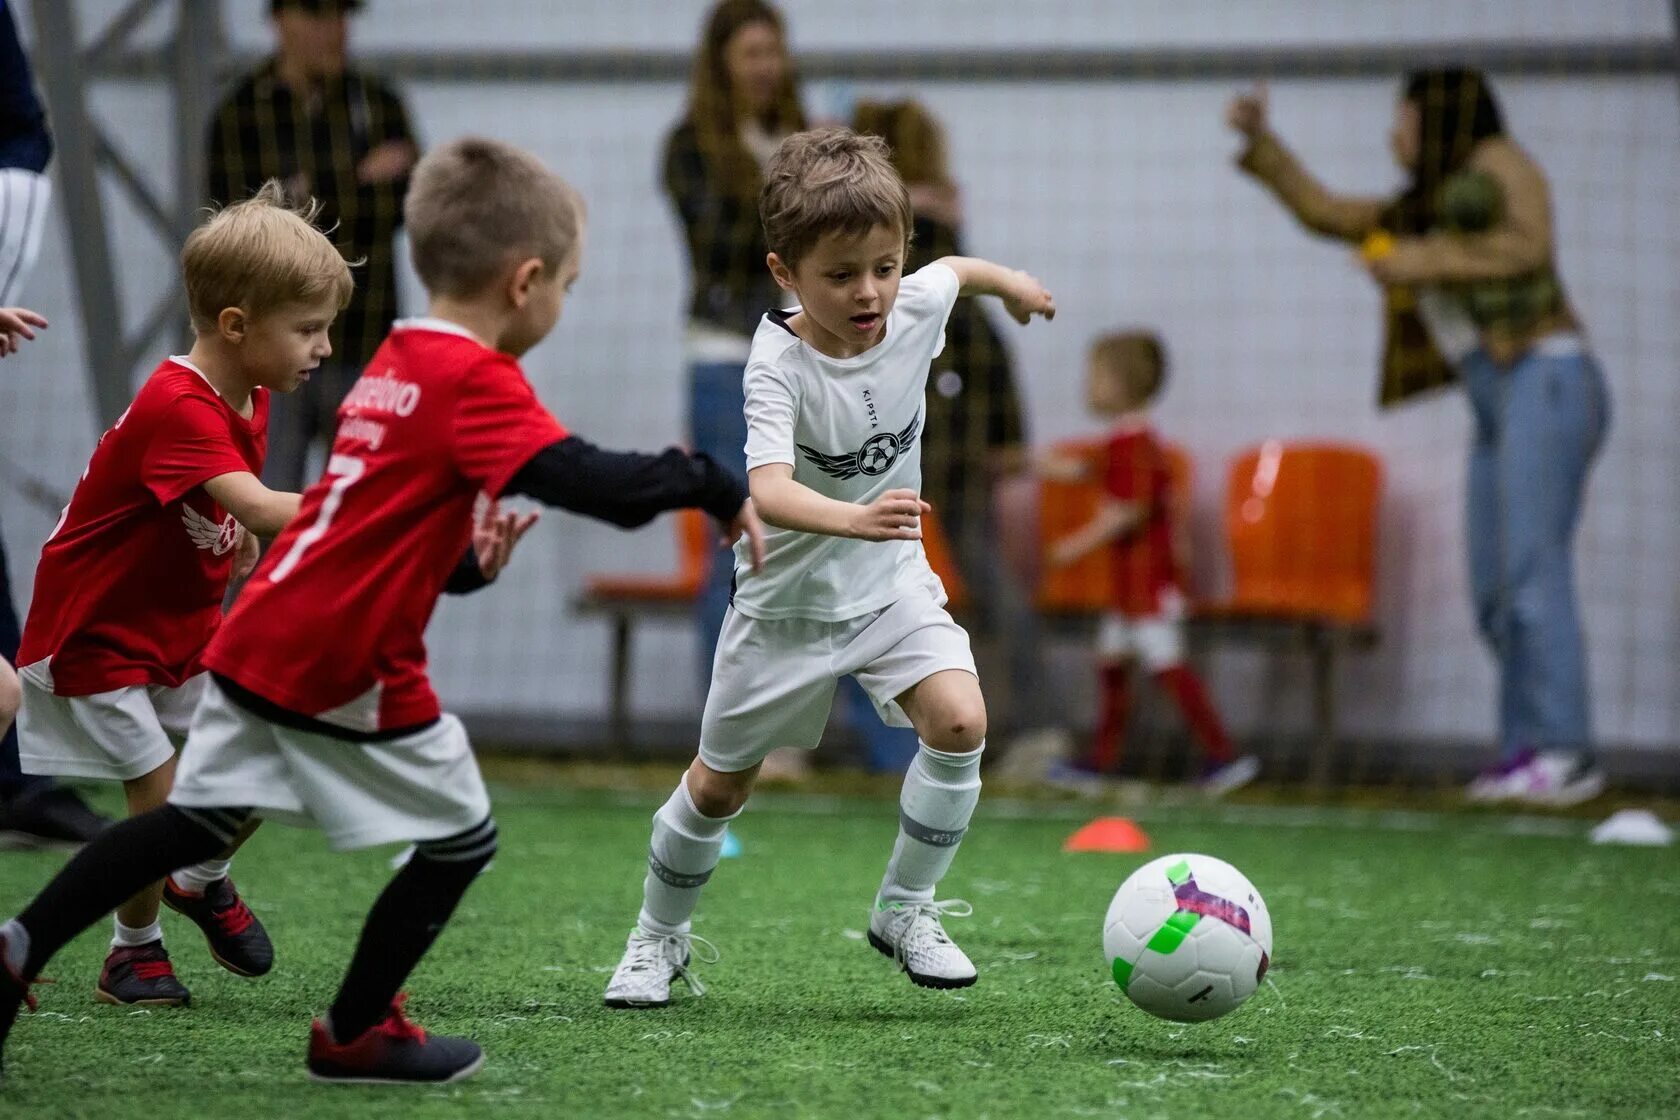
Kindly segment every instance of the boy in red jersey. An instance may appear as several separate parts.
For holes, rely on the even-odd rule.
[[[197,713],[167,807],[120,824],[86,848],[20,916],[0,926],[0,1045],[27,996],[27,980],[109,901],[169,868],[210,856],[256,816],[315,824],[338,849],[411,841],[417,850],[375,903],[332,1008],[312,1028],[307,1067],[314,1079],[344,1082],[447,1082],[471,1075],[484,1061],[475,1042],[428,1034],[406,1018],[399,990],[496,848],[497,834],[481,777],[459,721],[441,711],[427,677],[423,631],[440,593],[484,583],[479,564],[466,550],[477,496],[516,493],[625,526],[642,524],[664,509],[699,506],[748,540],[752,557],[762,562],[763,539],[742,483],[703,455],[610,453],[570,435],[539,403],[516,360],[551,331],[579,268],[583,234],[582,200],[534,157],[501,143],[468,138],[443,146],[418,164],[405,209],[415,265],[431,296],[428,317],[398,323],[344,403],[326,475],[305,493],[299,515],[277,540],[204,657],[213,678]]]
[[[1172,696],[1206,759],[1203,787],[1219,795],[1253,780],[1259,768],[1252,756],[1234,757],[1230,739],[1197,674],[1186,662],[1183,623],[1185,604],[1175,546],[1176,529],[1170,461],[1149,420],[1148,409],[1166,381],[1165,350],[1152,332],[1121,332],[1097,339],[1088,357],[1088,406],[1093,413],[1113,419],[1103,474],[1104,501],[1094,519],[1051,547],[1051,564],[1070,565],[1098,548],[1112,549],[1114,608],[1102,618],[1099,629],[1100,709],[1096,734],[1082,768],[1099,774],[1113,771],[1118,764],[1129,703],[1131,665],[1137,663]],[[1083,474],[1084,464],[1052,460],[1045,472],[1074,480]]]
[[[41,555],[17,661],[22,684],[19,758],[25,773],[121,781],[131,816],[163,806],[172,785],[176,755],[206,680],[200,658],[219,625],[229,579],[249,573],[257,554],[256,537],[274,537],[297,510],[298,495],[271,491],[261,483],[270,391],[293,391],[330,350],[326,331],[351,290],[351,272],[330,242],[272,186],[250,200],[225,208],[190,234],[180,257],[196,338],[190,353],[163,361],[97,448]],[[216,962],[240,976],[260,976],[272,968],[273,946],[228,879],[228,852],[178,868],[166,882],[153,882],[116,908],[114,937],[94,993],[102,1003],[177,1007],[190,1001],[164,947],[159,911],[162,900],[201,926]]]

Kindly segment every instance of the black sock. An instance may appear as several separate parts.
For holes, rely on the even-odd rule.
[[[390,882],[369,913],[356,950],[329,1016],[333,1037],[342,1044],[356,1038],[386,1017],[392,1001],[408,976],[434,942],[472,882],[495,853],[497,832],[493,821],[487,818],[481,825],[453,837],[419,845],[412,859]]]
[[[151,883],[178,869],[215,856],[233,834],[217,835],[227,821],[242,822],[248,810],[184,810],[168,805],[111,826],[83,848],[17,918],[29,935],[29,952],[23,975],[32,977],[68,941]]]

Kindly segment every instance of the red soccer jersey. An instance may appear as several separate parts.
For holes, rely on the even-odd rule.
[[[223,474],[262,471],[270,400],[266,388],[253,391],[251,418],[243,418],[185,359],[171,358],[156,368],[125,413],[101,439],[57,527],[43,548],[17,663],[61,696],[81,696],[136,685],[176,686],[201,670],[200,657],[219,625],[239,532],[236,521],[203,490],[203,483]]]
[[[1178,578],[1173,550],[1171,468],[1164,449],[1150,428],[1125,426],[1116,429],[1108,442],[1104,487],[1108,495],[1124,502],[1148,502],[1150,513],[1143,525],[1112,545],[1115,610],[1133,617],[1148,617],[1163,613],[1165,596],[1177,590]]]
[[[539,402],[514,358],[484,347],[463,329],[439,320],[421,319],[397,323],[339,409],[339,426],[326,474],[305,492],[298,516],[273,544],[204,658],[209,668],[281,708],[356,731],[373,732],[420,725],[438,717],[439,704],[428,679],[424,632],[439,595],[470,542],[473,505],[479,492],[498,496],[516,472],[544,447],[565,438],[568,433]]]

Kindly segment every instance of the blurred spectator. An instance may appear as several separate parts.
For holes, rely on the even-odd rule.
[[[764,164],[784,137],[805,127],[781,15],[764,0],[722,0],[710,10],[695,57],[687,109],[665,142],[662,177],[683,229],[693,276],[684,354],[689,368],[689,424],[693,447],[744,476],[746,432],[742,380],[752,335],[765,311],[782,305],[782,296],[770,274],[757,205]],[[715,557],[699,610],[701,670],[706,681],[730,597],[733,564],[727,551]]]
[[[320,221],[347,260],[359,263],[356,292],[331,329],[332,355],[297,393],[273,397],[264,481],[276,489],[301,490],[306,482],[310,449],[334,435],[336,408],[390,328],[398,312],[394,238],[402,222],[402,203],[419,152],[402,99],[382,82],[347,65],[348,15],[362,6],[362,0],[270,0],[277,49],[274,57],[241,81],[216,112],[209,131],[209,197],[218,205],[245,199],[270,178],[280,179],[295,199],[314,197],[322,202]]]
[[[1204,756],[1202,787],[1217,796],[1256,778],[1259,764],[1252,756],[1235,757],[1230,739],[1197,674],[1187,663],[1185,650],[1181,512],[1176,509],[1171,463],[1151,423],[1150,409],[1166,380],[1165,350],[1157,336],[1147,332],[1123,332],[1099,338],[1090,349],[1087,368],[1087,399],[1090,412],[1111,422],[1103,466],[1103,500],[1092,520],[1052,546],[1050,561],[1057,566],[1071,565],[1097,549],[1108,549],[1112,557],[1112,603],[1098,630],[1099,716],[1094,738],[1080,768],[1091,774],[1110,774],[1118,770],[1129,707],[1132,668],[1139,665],[1175,702]],[[1053,459],[1045,463],[1045,473],[1072,481],[1084,476],[1089,465],[1081,461]]]
[[[43,107],[35,92],[32,73],[8,4],[0,0],[0,310],[5,310],[18,295],[38,252],[50,196],[50,183],[44,174],[53,152]],[[19,764],[17,735],[13,724],[20,691],[13,667],[20,637],[4,548],[0,542],[0,843],[31,845],[62,842],[81,843],[93,838],[108,821],[91,812],[76,794],[46,777],[23,774]],[[2,355],[30,324],[44,325],[40,318],[24,319],[9,312],[0,327],[8,341]]]
[[[1026,459],[1023,414],[1010,352],[977,298],[959,298],[947,323],[945,347],[932,364],[923,432],[923,498],[931,503],[950,542],[960,571],[974,599],[982,631],[1003,643],[1009,680],[1007,719],[996,722],[1016,730],[1045,723],[1038,619],[1023,581],[1009,567],[1001,547],[996,498],[999,481],[1024,471]],[[925,107],[912,99],[892,102],[863,101],[855,105],[852,124],[857,131],[881,136],[891,146],[893,163],[908,186],[914,210],[913,239],[904,272],[912,272],[941,257],[962,254],[960,193],[950,173],[944,129]],[[873,710],[864,702],[847,704],[859,719]],[[872,762],[883,770],[893,764],[872,749]]]
[[[1409,75],[1398,103],[1391,147],[1411,183],[1394,199],[1333,195],[1309,175],[1270,130],[1263,89],[1233,100],[1227,120],[1246,142],[1238,165],[1272,191],[1307,228],[1360,244],[1367,269],[1384,288],[1388,319],[1381,398],[1388,405],[1459,376],[1466,385],[1476,422],[1469,469],[1467,534],[1472,592],[1478,623],[1500,666],[1499,762],[1470,785],[1471,798],[1572,804],[1598,795],[1604,782],[1592,755],[1585,659],[1576,603],[1571,549],[1587,475],[1608,427],[1608,399],[1604,378],[1585,342],[1556,270],[1548,183],[1542,170],[1508,136],[1492,89],[1479,71],[1439,68]]]

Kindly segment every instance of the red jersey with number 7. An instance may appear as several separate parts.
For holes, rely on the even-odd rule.
[[[440,319],[399,320],[339,409],[339,424],[325,475],[305,492],[297,518],[276,538],[205,656],[205,666],[280,708],[361,733],[420,726],[439,717],[439,703],[428,679],[424,632],[445,584],[470,543],[474,502],[481,491],[495,497],[540,449],[566,438],[567,432],[539,402],[515,359],[486,347],[464,329]]]
[[[250,417],[241,416],[191,363],[177,356],[160,364],[116,423],[101,438],[59,522],[43,548],[17,662],[31,681],[62,696],[82,696],[138,685],[178,686],[201,670],[200,658],[218,625],[242,528],[203,490],[203,483],[227,473],[260,473],[265,455],[269,400],[266,388],[252,391]]]

